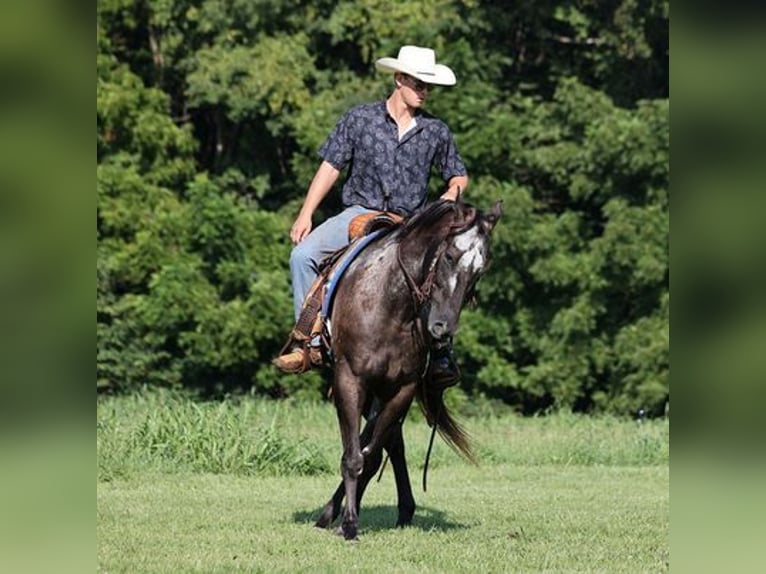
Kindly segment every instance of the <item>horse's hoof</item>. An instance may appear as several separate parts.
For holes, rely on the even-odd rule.
[[[399,512],[396,527],[405,527],[411,525],[415,510],[415,509],[413,506],[411,509],[401,510]]]
[[[339,528],[340,532],[347,541],[358,541],[358,527],[355,525],[351,525],[347,524]]]
[[[354,535],[353,537],[349,537],[345,531],[344,530],[342,526],[338,526],[334,531],[335,534],[342,537],[347,541],[352,542],[358,542],[359,540],[358,536]]]

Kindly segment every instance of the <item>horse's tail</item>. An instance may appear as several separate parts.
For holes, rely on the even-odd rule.
[[[450,447],[474,464],[478,463],[470,443],[470,437],[458,422],[452,416],[443,400],[444,389],[433,389],[423,382],[418,385],[416,396],[421,409],[430,427],[435,424],[440,435]]]

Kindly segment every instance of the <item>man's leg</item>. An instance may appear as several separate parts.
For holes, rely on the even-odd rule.
[[[300,315],[304,299],[317,276],[320,262],[327,256],[348,245],[348,227],[351,220],[356,216],[371,210],[358,206],[352,206],[333,217],[328,219],[312,231],[306,238],[293,248],[290,259],[295,319],[297,321]]]
[[[348,227],[350,222],[355,216],[370,211],[362,207],[354,206],[327,220],[311,232],[306,238],[292,249],[290,261],[293,295],[295,320],[297,324],[301,316],[304,300],[317,276],[320,262],[327,256],[348,245]],[[296,345],[273,361],[274,365],[286,372],[295,373],[303,372],[307,368],[305,352],[301,345]],[[307,337],[310,333],[304,333]]]

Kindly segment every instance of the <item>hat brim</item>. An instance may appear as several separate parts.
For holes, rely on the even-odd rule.
[[[389,72],[401,72],[414,77],[426,83],[438,85],[451,86],[456,84],[456,79],[455,75],[451,69],[445,65],[439,64],[435,64],[433,73],[419,71],[414,69],[395,58],[385,57],[376,61],[376,69],[380,71]]]

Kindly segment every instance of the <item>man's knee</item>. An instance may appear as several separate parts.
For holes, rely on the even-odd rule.
[[[310,269],[313,265],[313,259],[310,250],[305,247],[305,242],[301,242],[292,249],[290,257],[290,266],[293,271]]]

